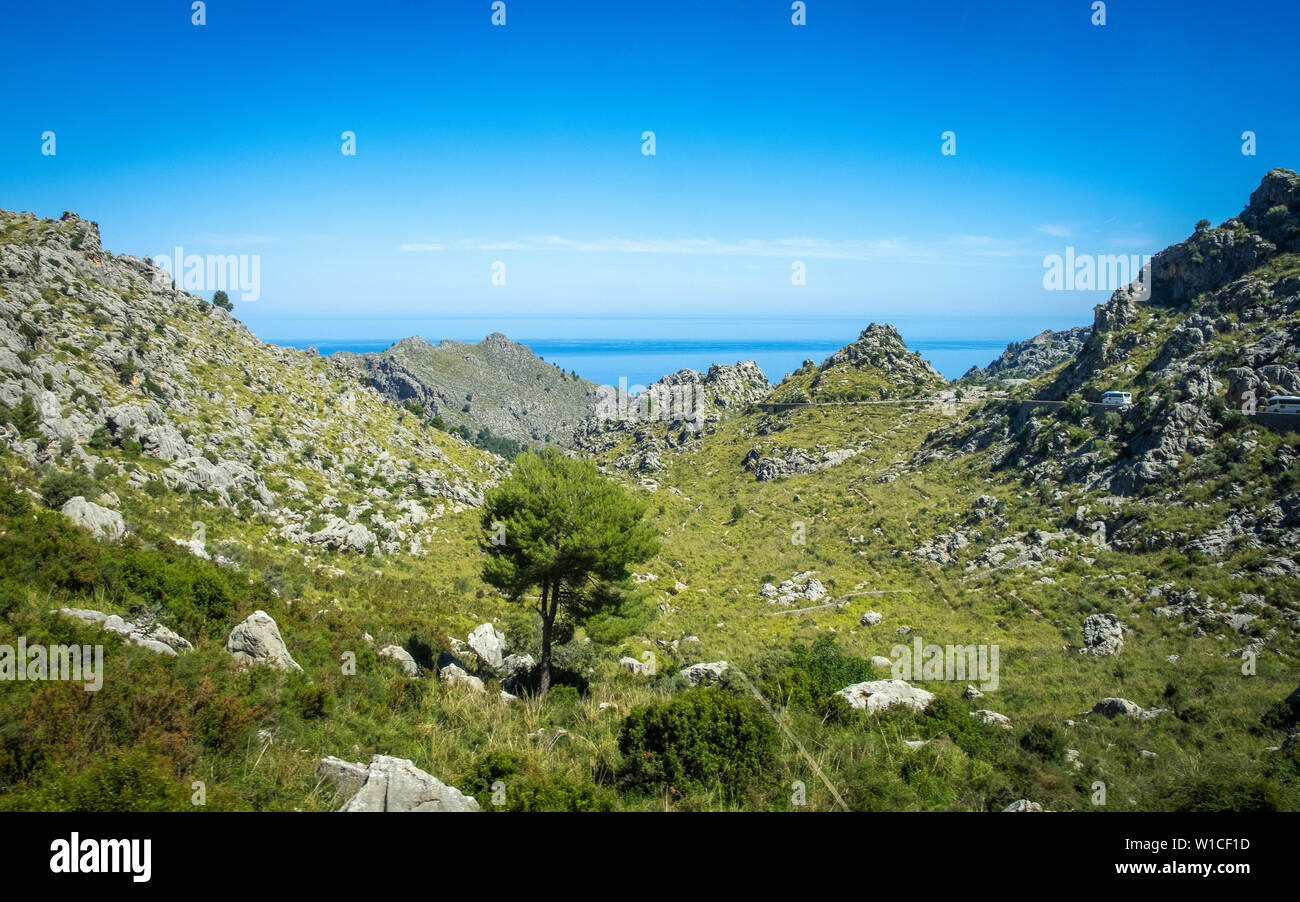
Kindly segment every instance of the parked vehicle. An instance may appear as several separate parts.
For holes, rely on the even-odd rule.
[[[1108,391],[1102,394],[1101,399],[1101,403],[1106,405],[1123,406],[1132,405],[1132,395],[1130,392]]]
[[[1270,414],[1281,414],[1300,415],[1300,396],[1288,395],[1274,395],[1267,400],[1264,412]]]

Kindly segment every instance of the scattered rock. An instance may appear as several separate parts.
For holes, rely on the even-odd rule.
[[[754,473],[757,482],[798,475],[805,475],[842,464],[859,453],[857,449],[817,450],[810,452],[802,448],[790,447],[766,456],[759,446],[751,449],[742,462],[743,468]]]
[[[1121,698],[1110,697],[1101,699],[1093,708],[1091,713],[1102,715],[1112,719],[1119,716],[1125,716],[1137,719],[1150,719],[1165,713],[1167,709],[1154,708],[1149,710],[1145,710],[1132,701]]]
[[[283,670],[303,670],[290,655],[273,618],[263,611],[258,610],[233,629],[228,638],[226,648],[241,666],[260,664]]]
[[[1012,812],[1042,812],[1043,808],[1039,803],[1033,802],[1027,799],[1019,799],[1009,805],[1003,809],[1003,813]]]
[[[345,812],[396,812],[479,811],[477,800],[445,784],[415,766],[411,760],[375,754],[364,772],[364,778],[356,792],[339,810]],[[351,788],[359,778],[362,765],[349,763],[336,758],[321,759],[317,772],[318,779],[335,780],[341,789]]]
[[[83,496],[73,496],[62,506],[61,512],[79,526],[86,527],[95,537],[118,541],[126,532],[125,522],[119,513],[86,500]]]
[[[904,704],[919,710],[925,709],[935,698],[935,694],[912,686],[905,681],[896,679],[868,681],[852,685],[840,690],[836,694],[844,697],[851,707],[875,713],[895,704]]]
[[[1085,654],[1111,656],[1118,654],[1122,648],[1124,626],[1114,614],[1093,614],[1086,618],[1083,625],[1083,647],[1079,651]]]
[[[988,710],[977,710],[970,713],[971,717],[987,725],[991,725],[995,724],[1006,729],[1011,729],[1013,725],[1009,718],[999,713]]]
[[[372,532],[360,523],[351,523],[341,518],[335,517],[327,526],[308,536],[307,541],[313,544],[320,545],[330,550],[355,552],[363,554],[376,543],[376,538]]]
[[[405,649],[395,645],[390,645],[381,649],[378,653],[381,657],[393,659],[399,664],[406,676],[415,678],[419,676],[419,666],[409,652]]]
[[[494,672],[499,672],[503,665],[504,654],[506,649],[506,638],[503,632],[490,623],[483,623],[468,635],[468,645],[478,656],[483,663]]]
[[[449,663],[445,666],[439,668],[439,677],[442,682],[450,686],[466,685],[480,692],[486,691],[483,680],[476,676],[470,674],[464,669],[458,665]]]
[[[175,656],[180,652],[193,650],[192,644],[168,628],[159,624],[151,626],[141,622],[127,620],[117,615],[106,615],[99,611],[70,608],[60,608],[57,613],[77,618],[87,623],[96,623],[106,630],[126,638],[135,644],[160,654]]]
[[[531,655],[510,654],[504,658],[499,672],[502,684],[513,691],[517,685],[526,680],[535,668],[536,663]]]
[[[779,585],[765,584],[760,591],[760,596],[772,604],[787,606],[794,604],[815,603],[826,597],[827,591],[821,582],[812,576],[815,571],[806,571],[795,575]]]
[[[718,682],[730,665],[725,660],[711,663],[698,663],[687,667],[681,670],[680,674],[688,679],[693,686],[706,685]]]

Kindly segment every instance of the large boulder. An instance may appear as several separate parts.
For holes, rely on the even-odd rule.
[[[530,654],[511,654],[504,658],[500,672],[502,685],[508,689],[513,690],[527,680],[536,666],[536,662]]]
[[[57,611],[62,615],[73,617],[87,623],[97,624],[105,630],[115,633],[140,646],[159,654],[175,656],[180,652],[194,650],[191,643],[168,628],[159,624],[150,625],[139,621],[127,620],[118,615],[106,615],[100,611],[72,608],[62,608]]]
[[[483,623],[468,635],[468,645],[478,656],[483,663],[493,671],[500,671],[503,665],[504,655],[506,648],[506,638],[503,632],[490,623]]]
[[[724,673],[730,665],[725,660],[711,663],[698,663],[682,669],[680,675],[686,677],[693,686],[706,685],[720,681]]]
[[[419,666],[410,653],[405,649],[395,645],[390,645],[381,649],[378,654],[383,657],[389,658],[397,662],[408,677],[419,677]]]
[[[365,771],[364,778],[356,792],[339,810],[345,812],[458,812],[479,811],[477,800],[445,784],[415,766],[411,760],[375,754]],[[356,785],[362,765],[327,757],[319,763],[317,773],[318,779],[333,779],[344,791]]]
[[[1081,653],[1094,655],[1111,656],[1118,654],[1122,648],[1124,625],[1114,614],[1093,614],[1086,618],[1083,625],[1083,646],[1080,650]]]
[[[933,693],[912,686],[904,680],[894,679],[860,682],[840,690],[836,694],[846,699],[850,706],[856,709],[864,709],[871,713],[881,711],[895,704],[904,704],[919,710],[925,709],[936,698]]]
[[[192,456],[193,452],[181,433],[173,426],[164,424],[150,427],[139,435],[144,455],[167,461],[174,461]]]
[[[327,525],[307,538],[309,542],[335,551],[350,551],[364,554],[376,541],[374,534],[360,523],[351,523],[341,518],[336,517]]]
[[[1114,697],[1100,699],[1090,713],[1099,714],[1111,719],[1121,716],[1125,716],[1136,719],[1150,719],[1165,713],[1166,709],[1154,708],[1147,710],[1127,699]]]
[[[329,783],[334,785],[342,792],[350,797],[356,794],[366,782],[368,775],[368,765],[359,762],[354,763],[332,756],[320,759],[316,771],[317,783]]]
[[[240,665],[260,664],[283,670],[303,670],[290,655],[273,618],[264,611],[258,610],[234,628],[227,639],[226,648]]]
[[[442,682],[450,686],[466,685],[479,692],[485,692],[485,686],[482,679],[469,673],[461,667],[455,664],[449,664],[439,668],[439,677]]]
[[[60,511],[75,523],[89,530],[94,536],[115,541],[121,538],[126,532],[125,522],[119,513],[89,501],[82,496],[73,496],[63,506]]]

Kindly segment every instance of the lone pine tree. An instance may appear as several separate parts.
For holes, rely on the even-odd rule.
[[[481,519],[488,536],[482,542],[487,555],[483,568],[484,580],[521,603],[534,587],[541,591],[536,606],[542,622],[539,695],[544,697],[550,687],[552,648],[557,616],[576,625],[621,600],[616,586],[630,578],[629,565],[650,559],[659,549],[653,526],[642,521],[645,505],[602,476],[592,462],[570,458],[550,447],[539,453],[525,453],[515,458],[511,476],[487,494]]]

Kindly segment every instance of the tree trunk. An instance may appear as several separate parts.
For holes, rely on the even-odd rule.
[[[544,698],[549,691],[550,680],[552,631],[555,607],[550,596],[554,593],[548,583],[544,582],[542,588],[542,641],[541,660],[539,666],[539,681],[538,698]]]

